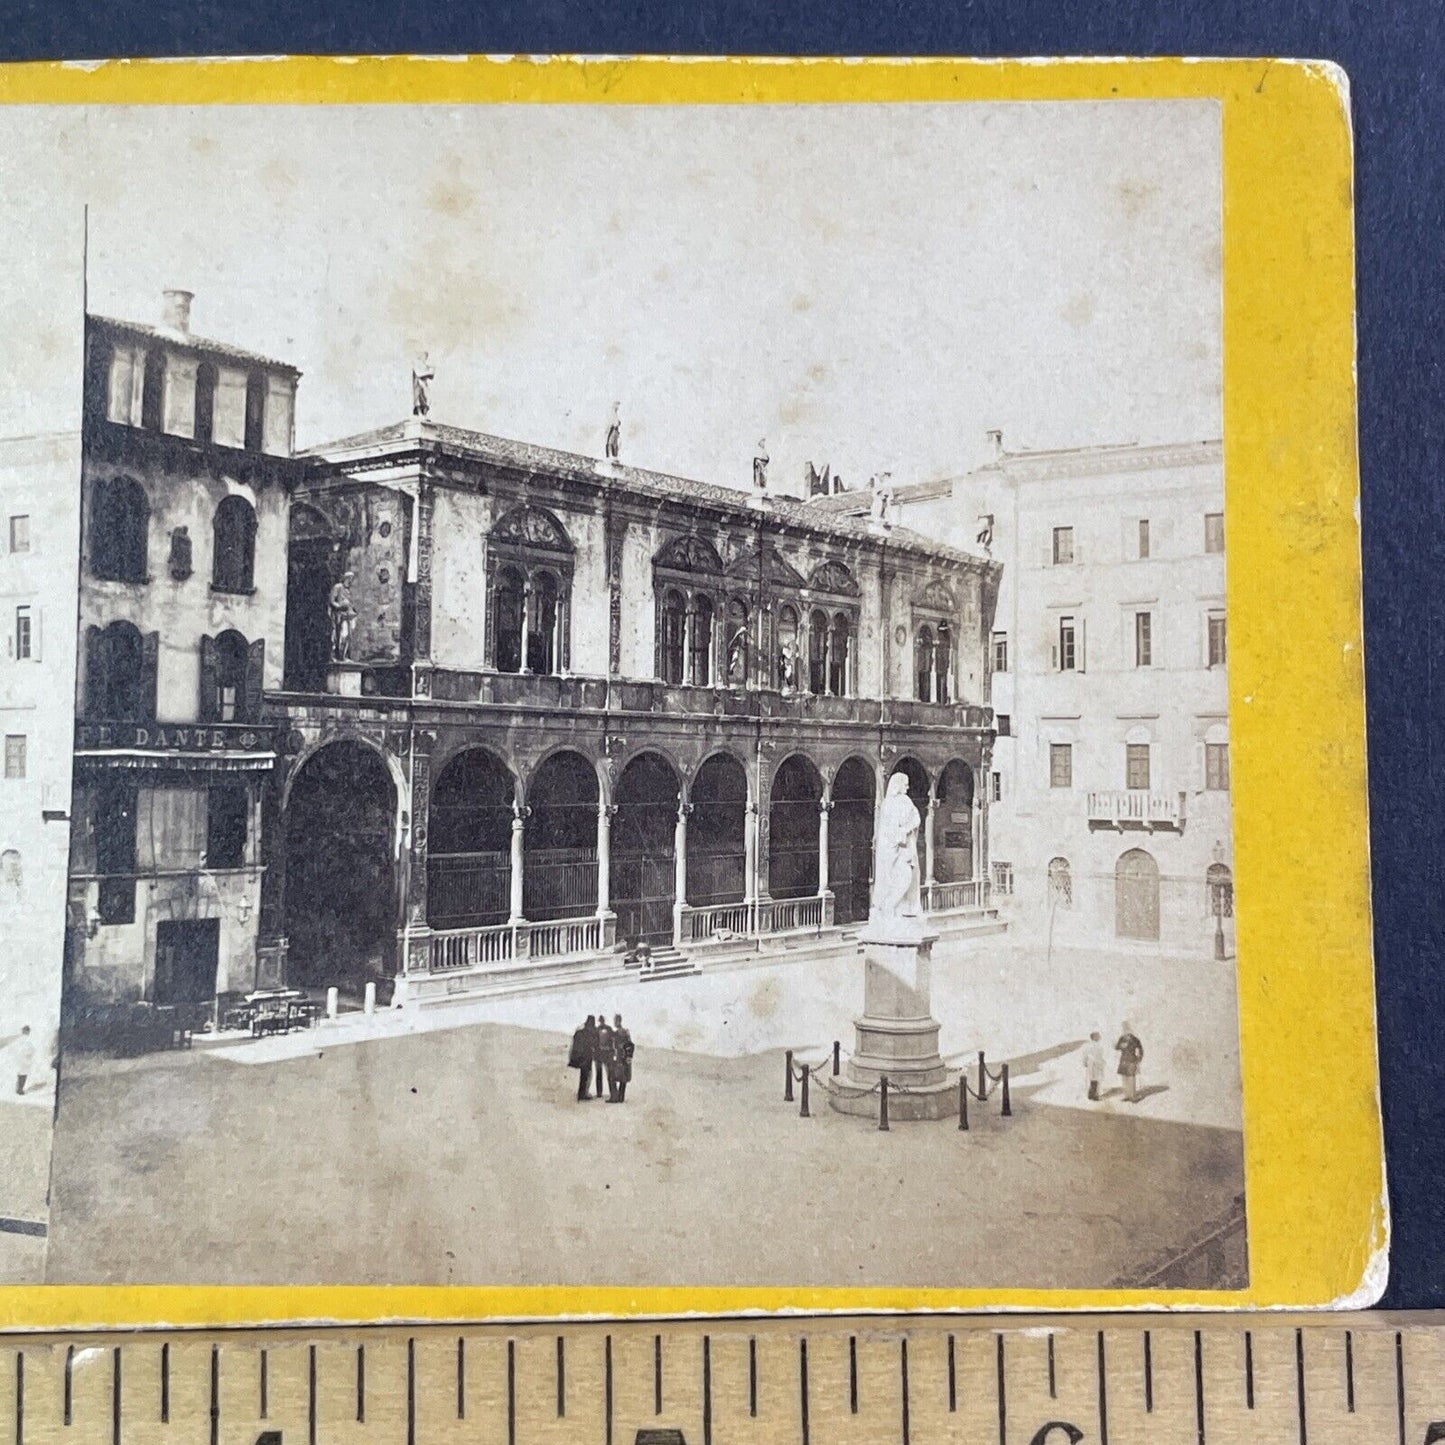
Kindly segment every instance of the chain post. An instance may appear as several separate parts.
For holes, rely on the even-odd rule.
[[[887,1076],[882,1076],[880,1080],[880,1102],[879,1131],[890,1131],[889,1116],[889,1084]]]
[[[792,1102],[794,1098],[794,1085],[793,1052],[790,1048],[786,1053],[786,1076],[784,1102]]]
[[[801,1082],[801,1089],[800,1118],[810,1118],[810,1084],[811,1070],[805,1066],[802,1071]]]
[[[961,1069],[958,1082],[958,1106],[959,1120],[958,1127],[959,1131],[968,1131],[970,1127],[969,1123],[967,1101],[968,1094],[967,1075],[966,1069]]]
[[[1009,1064],[1006,1062],[1001,1065],[1001,1073],[1002,1101],[1001,1112],[1003,1117],[1011,1117],[1010,1080]]]
[[[988,1083],[985,1058],[985,1052],[981,1049],[978,1053],[978,1086],[976,1095],[980,1102],[984,1101],[987,1097],[988,1091]]]

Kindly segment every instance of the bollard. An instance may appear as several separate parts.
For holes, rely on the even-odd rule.
[[[1003,1117],[1011,1117],[1011,1108],[1009,1080],[1009,1065],[1005,1062],[1001,1067],[1002,1104],[1001,1111]]]
[[[970,1127],[968,1119],[968,1110],[967,1103],[968,1091],[966,1071],[961,1069],[959,1079],[959,1119],[958,1130],[963,1131],[968,1131]]]
[[[326,1009],[327,1017],[334,1020],[337,1016],[339,1011],[339,992],[337,987],[333,986],[327,988],[326,1003]]]
[[[792,1102],[794,1098],[793,1083],[793,1050],[786,1050],[786,1078],[784,1098],[784,1102]]]
[[[368,981],[365,986],[364,995],[364,1013],[368,1016],[374,1015],[376,1006],[376,982]]]
[[[801,1079],[801,1091],[800,1118],[810,1118],[809,1100],[811,1071],[804,1066]]]
[[[988,1090],[988,1081],[984,1050],[979,1050],[978,1055],[978,1080],[977,1096],[981,1103],[987,1098]]]
[[[880,1080],[880,1104],[879,1131],[890,1131],[889,1119],[888,1098],[889,1094],[889,1084],[887,1076],[882,1076]]]
[[[835,1040],[833,1044],[832,1055],[832,1076],[837,1077],[840,1073],[840,1052],[841,1046],[840,1041]]]

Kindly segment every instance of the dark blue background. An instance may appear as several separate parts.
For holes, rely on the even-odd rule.
[[[515,52],[1041,55],[1058,54],[1276,55],[1335,59],[1351,77],[1356,131],[1360,395],[1373,854],[1380,1041],[1394,1233],[1389,1306],[1445,1307],[1445,1061],[1445,955],[1441,951],[1442,802],[1440,653],[1445,633],[1441,587],[1442,271],[1445,9],[1438,0],[1313,4],[1245,0],[1174,4],[1166,0],[994,0],[990,3],[804,3],[800,0],[711,0],[675,6],[666,0],[523,0],[513,4],[430,6],[401,0],[297,5],[284,0],[157,0],[131,10],[90,0],[0,0],[0,59],[85,58],[113,55],[441,52]],[[1330,874],[1332,838],[1318,838],[1318,868]]]

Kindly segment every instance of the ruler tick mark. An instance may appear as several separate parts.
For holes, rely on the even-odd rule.
[[[456,1412],[458,1420],[465,1419],[465,1337],[459,1336],[457,1340],[456,1355]]]
[[[356,1355],[356,1419],[358,1423],[365,1423],[365,1345],[358,1345]]]
[[[67,1346],[64,1369],[63,1390],[63,1424],[69,1427],[72,1423],[73,1368],[74,1356],[74,1346]],[[165,1422],[164,1399],[163,1394],[162,1422]],[[162,1347],[164,1360],[166,1347]]]
[[[1048,1335],[1047,1351],[1049,1394],[1051,1399],[1057,1399],[1055,1348],[1055,1338],[1052,1332]]]
[[[1100,1426],[1100,1445],[1108,1445],[1108,1416],[1106,1358],[1106,1348],[1104,1332],[1100,1330],[1097,1334],[1098,1405]]]
[[[1403,1350],[1402,1332],[1396,1331],[1395,1336],[1395,1361],[1398,1433],[1400,1445],[1406,1445],[1406,1421]]]
[[[605,1445],[612,1445],[613,1437],[613,1373],[612,1338],[610,1334],[605,1337],[604,1346],[604,1374],[605,1396],[604,1402],[605,1424]]]
[[[703,1427],[704,1445],[712,1445],[712,1396],[710,1336],[704,1335],[702,1345],[703,1387]]]
[[[409,1337],[407,1343],[406,1404],[406,1435],[407,1445],[416,1445],[416,1376],[415,1343],[414,1337]]]
[[[756,1337],[749,1337],[749,1409],[751,1417],[757,1417],[757,1366]]]
[[[1146,1413],[1153,1413],[1152,1345],[1151,1332],[1146,1330],[1143,1336],[1144,1384],[1144,1396]]]
[[[168,1424],[170,1415],[170,1365],[169,1342],[162,1344],[160,1367],[160,1414],[162,1424]],[[67,1410],[67,1424],[69,1419]]]
[[[1355,1399],[1353,1357],[1352,1332],[1348,1330],[1345,1333],[1345,1357],[1347,1409],[1349,1413],[1355,1413]]]
[[[800,1342],[800,1373],[801,1431],[802,1445],[809,1445],[809,1401],[807,1341],[804,1337]]]
[[[1303,1334],[1301,1329],[1296,1329],[1295,1334],[1296,1351],[1297,1403],[1299,1422],[1299,1445],[1307,1445],[1307,1413],[1305,1387],[1305,1372]]]
[[[957,1411],[955,1336],[952,1333],[947,1338],[948,1409],[951,1414]]]
[[[121,1348],[117,1346],[113,1349],[112,1358],[112,1439],[113,1445],[120,1445],[122,1434],[121,1401],[122,1393],[122,1359]]]
[[[910,1410],[908,1364],[908,1346],[906,1336],[900,1343],[902,1416],[901,1420],[902,1432],[902,1445],[909,1445],[910,1435]]]
[[[1246,1331],[1244,1341],[1246,1403],[1248,1410],[1253,1410],[1255,1406],[1254,1389],[1254,1366],[1252,1344],[1252,1335],[1251,1331]]]
[[[996,1360],[997,1398],[999,1425],[999,1445],[1007,1445],[1007,1421],[1005,1375],[1005,1343],[1003,1333],[996,1335]]]
[[[556,1338],[556,1411],[558,1418],[564,1418],[566,1413],[565,1370],[565,1337],[559,1334]]]
[[[1197,1445],[1205,1445],[1205,1412],[1202,1333],[1196,1329],[1194,1333],[1194,1360]]]
[[[507,1345],[506,1397],[507,1409],[507,1433],[508,1445],[516,1445],[516,1388],[515,1341],[509,1338]]]
[[[850,1411],[853,1415],[858,1413],[858,1389],[856,1343],[856,1336],[849,1336],[849,1367]]]
[[[16,1358],[15,1402],[15,1445],[24,1445],[24,1351],[17,1351]]]
[[[210,1445],[218,1445],[219,1439],[220,1407],[220,1386],[219,1382],[220,1362],[219,1346],[213,1345],[211,1350],[210,1369]]]
[[[308,1437],[309,1445],[317,1445],[317,1391],[316,1348],[314,1344],[309,1347],[308,1381]]]
[[[268,1419],[268,1383],[268,1351],[262,1347],[259,1357],[258,1376],[259,1392],[259,1415],[262,1420]]]
[[[654,1335],[654,1415],[661,1416],[663,1408],[663,1376],[662,1337],[659,1333]]]

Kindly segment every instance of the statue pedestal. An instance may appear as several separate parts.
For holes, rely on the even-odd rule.
[[[855,1022],[855,1048],[841,1077],[831,1082],[831,1107],[844,1114],[877,1117],[880,1098],[872,1091],[884,1075],[890,1080],[889,1120],[944,1119],[957,1110],[956,1079],[945,1066],[938,1049],[939,1023],[930,1016],[931,950],[938,934],[925,931],[922,919],[895,918],[876,926],[872,919],[859,935],[865,953],[864,1012]]]
[[[326,691],[331,694],[350,697],[361,697],[362,668],[360,664],[348,662],[330,662],[327,667],[326,684]]]

